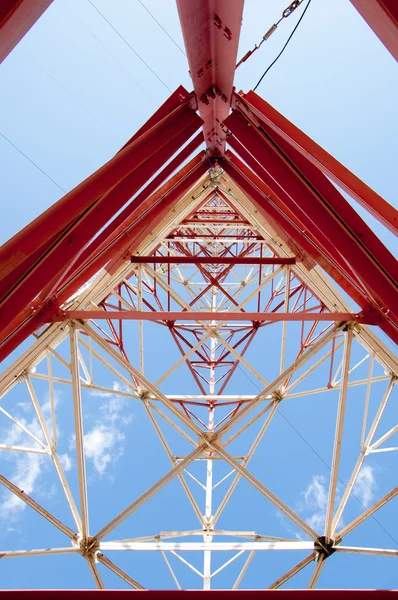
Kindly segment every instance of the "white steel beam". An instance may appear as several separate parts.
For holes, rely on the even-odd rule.
[[[85,463],[84,445],[83,418],[80,384],[77,331],[74,323],[70,323],[69,327],[70,339],[71,361],[73,401],[74,413],[75,437],[78,477],[81,519],[81,534],[83,539],[87,539],[89,535],[88,508],[86,468]],[[90,562],[90,568],[95,579],[95,571]]]
[[[134,579],[127,574],[121,569],[106,557],[100,552],[96,552],[96,559],[103,564],[110,570],[117,575],[134,589],[139,590],[144,590],[145,588],[141,585]]]
[[[332,523],[337,487],[342,438],[347,394],[347,390],[353,333],[351,328],[347,330],[344,351],[342,379],[336,424],[334,445],[330,479],[328,500],[325,524],[325,532],[326,544],[330,543],[332,531]]]
[[[0,483],[2,484],[25,503],[32,508],[68,537],[72,540],[77,538],[77,534],[67,526],[60,521],[49,512],[45,509],[22,490],[11,482],[6,478],[2,475],[0,475]]]
[[[150,488],[109,523],[98,532],[95,536],[95,540],[100,540],[111,532],[116,527],[127,518],[177,475],[183,471],[205,448],[207,444],[202,444],[192,451],[188,456],[165,475]]]

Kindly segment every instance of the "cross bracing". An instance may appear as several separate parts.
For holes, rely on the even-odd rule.
[[[0,248],[0,357],[14,360],[0,377],[2,513],[10,517],[23,513],[22,524],[34,523],[38,543],[29,547],[23,535],[0,554],[5,569],[9,558],[32,561],[45,571],[52,564],[86,570],[97,587],[245,588],[316,587],[329,572],[338,583],[342,559],[349,567],[353,585],[359,587],[367,558],[392,562],[397,555],[397,532],[384,519],[396,506],[397,409],[396,400],[397,359],[392,344],[398,340],[397,263],[380,239],[347,201],[348,196],[395,234],[398,214],[386,201],[255,93],[236,93],[233,86],[243,2],[177,0],[194,92],[179,87],[115,156]]]
[[[249,199],[219,166],[181,197],[175,212],[155,228],[112,274],[101,270],[38,335],[35,343],[2,375],[2,421],[20,432],[21,443],[0,445],[4,452],[39,456],[62,490],[65,506],[62,519],[23,491],[5,475],[0,480],[7,489],[64,535],[64,543],[51,548],[4,551],[3,558],[75,554],[85,559],[98,587],[102,588],[105,568],[137,590],[148,586],[139,570],[154,555],[159,555],[167,569],[170,587],[217,587],[217,577],[223,571],[234,589],[250,586],[250,567],[266,552],[286,554],[284,574],[272,570],[264,576],[263,587],[278,588],[300,573],[313,588],[322,572],[340,554],[359,554],[388,557],[397,555],[397,548],[352,544],[349,539],[398,494],[393,486],[368,506],[356,495],[358,479],[374,453],[395,454],[396,420],[392,411],[397,373],[396,362],[388,348],[381,344],[355,311],[351,310],[318,266],[309,270],[260,214],[255,213]],[[104,399],[100,412],[122,402],[127,437],[135,436],[131,418],[146,419],[152,430],[136,449],[136,459],[151,470],[151,445],[155,442],[170,466],[146,488],[128,486],[124,505],[99,511],[90,492],[89,469],[92,456],[87,408],[100,398]],[[281,461],[278,483],[271,485],[262,461],[271,459],[278,465],[278,448],[267,445],[267,435],[273,441],[280,413],[288,415],[290,406],[302,404],[329,440],[321,454],[330,469],[327,504],[317,522],[306,519],[298,504],[290,507],[283,499],[289,495],[291,469],[300,463]],[[262,523],[258,513],[238,520],[229,509],[237,496],[243,504],[254,492],[272,514],[260,527],[247,528],[246,524]],[[188,527],[179,530],[176,510],[162,510],[168,485],[176,485],[172,494],[191,509]],[[12,397],[31,402],[32,421],[19,418],[12,407]],[[136,525],[141,509],[159,515],[150,531]],[[75,468],[65,472],[63,465],[66,430],[65,420],[69,420],[69,451]],[[316,422],[315,403],[328,402],[333,420]],[[351,436],[353,417],[357,424],[354,448],[344,448],[345,439]],[[343,451],[348,453],[352,472],[341,474]],[[68,401],[68,418],[59,404]],[[153,347],[162,358],[154,364]],[[242,484],[250,487],[242,497]],[[127,557],[140,554],[138,562]]]

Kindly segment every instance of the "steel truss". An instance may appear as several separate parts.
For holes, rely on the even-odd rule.
[[[29,507],[25,515],[37,513],[53,542],[35,550],[17,546],[0,552],[1,559],[39,557],[46,566],[53,556],[70,555],[84,558],[97,588],[127,586],[139,590],[152,586],[160,561],[174,588],[234,588],[316,587],[342,554],[392,558],[398,554],[396,541],[380,519],[398,494],[394,469],[391,485],[361,496],[359,487],[377,454],[385,474],[397,452],[396,386],[398,366],[390,341],[398,341],[397,262],[331,181],[396,234],[397,211],[254,92],[236,93],[233,86],[244,0],[176,0],[195,92],[179,87],[115,156],[0,248],[0,361],[33,335],[35,342],[0,375],[2,482],[7,508]],[[311,517],[300,506],[310,474],[300,444],[324,466],[321,509]],[[394,19],[371,11],[365,15],[385,44]],[[123,439],[129,445],[128,463],[108,449]],[[12,456],[32,469],[27,478],[12,470]],[[42,499],[34,483],[43,470],[49,490]],[[289,419],[296,409],[307,426],[305,435]],[[91,487],[95,475],[105,486],[100,502]],[[368,325],[378,325],[390,339],[384,344]],[[14,26],[8,14],[7,44]],[[57,503],[51,501],[51,488],[57,491]],[[191,156],[205,142],[206,150]],[[116,477],[119,464],[126,469]]]
[[[396,422],[386,429],[385,410],[391,404],[398,373],[398,364],[391,351],[374,336],[362,314],[351,310],[319,267],[308,267],[224,170],[216,166],[179,198],[174,211],[170,212],[112,272],[104,269],[38,332],[34,343],[0,378],[0,392],[5,403],[9,394],[30,399],[38,426],[34,428],[1,406],[3,421],[22,431],[29,445],[0,444],[0,449],[8,453],[39,454],[51,463],[62,490],[70,517],[70,526],[2,474],[1,484],[68,538],[63,547],[1,551],[2,558],[76,554],[85,559],[97,587],[103,589],[104,567],[136,590],[148,585],[132,562],[129,573],[117,565],[120,552],[146,556],[160,554],[170,574],[170,584],[181,590],[179,562],[192,574],[191,587],[207,589],[217,585],[216,575],[235,563],[233,589],[250,586],[250,564],[263,552],[283,551],[287,558],[284,574],[264,582],[264,587],[279,588],[308,566],[308,588],[315,587],[325,565],[334,554],[347,553],[390,557],[398,555],[398,549],[350,545],[349,535],[398,495],[398,487],[394,487],[369,506],[357,505],[355,518],[347,507],[355,498],[355,485],[370,454],[398,450],[389,443],[398,430]],[[90,504],[95,501],[88,492],[85,409],[88,392],[96,392],[106,398],[125,398],[133,410],[140,405],[167,455],[171,467],[140,496],[131,495],[128,505],[96,531],[90,522]],[[331,397],[338,394],[333,450],[329,457],[330,479],[323,526],[315,527],[267,485],[267,476],[257,477],[249,468],[254,455],[268,456],[263,444],[281,408],[313,396],[318,403]],[[273,529],[245,530],[226,510],[240,482],[246,481],[297,533],[288,537],[280,519],[278,535]],[[60,422],[55,390],[61,389],[73,407],[74,454],[78,485],[71,485],[58,451]],[[362,399],[361,434],[356,446],[357,461],[348,480],[340,477],[346,414],[354,393]],[[170,481],[177,480],[192,510],[191,529],[169,530],[161,492]],[[117,527],[128,525],[130,517],[151,500],[152,511],[164,511],[165,529],[137,537],[118,539]],[[156,379],[150,376],[151,347],[156,346],[156,334],[147,330],[149,321],[168,336],[170,347],[162,340],[165,365]],[[166,393],[170,380],[186,388],[188,393]],[[301,552],[303,557],[294,567],[289,566],[288,552]],[[181,355],[170,365],[167,359],[168,347]],[[240,394],[244,372],[244,387],[257,388],[256,393]],[[201,568],[191,558],[191,554],[202,553]],[[261,353],[261,360],[253,360],[252,348]],[[140,459],[145,465],[147,448],[143,447]],[[216,503],[215,489],[224,490]]]

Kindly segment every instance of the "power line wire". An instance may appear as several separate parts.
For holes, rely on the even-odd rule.
[[[125,72],[140,89],[152,100],[153,100],[152,96],[146,91],[124,66],[109,50],[101,41],[87,26],[68,5],[62,0],[60,0],[69,11],[100,45],[113,59]]]
[[[49,76],[68,96],[88,115],[92,120],[94,122],[110,137],[115,141],[118,142],[118,141],[110,132],[106,130],[100,122],[80,103],[61,83],[40,63],[33,58],[32,56],[28,55],[29,58]]]
[[[66,193],[66,190],[64,189],[53,179],[38,165],[7,137],[2,133],[0,131],[0,135],[12,146],[44,175],[53,183],[63,192]]]
[[[152,18],[158,25],[169,38],[173,43],[180,51],[184,56],[187,56],[185,52],[170,35],[166,30],[150,11],[141,0],[137,0],[148,13]]]
[[[279,59],[288,45],[293,36],[300,24],[305,15],[312,0],[308,0],[308,2],[303,12],[296,25],[291,33],[282,49],[277,56],[273,61],[268,67],[259,80],[256,85],[253,89],[253,91],[255,91],[265,76]]]
[[[171,94],[172,91],[167,85],[157,74],[141,56],[119,32],[112,24],[104,15],[93,3],[91,0],[87,0],[92,6],[101,16],[115,32],[125,43],[132,51],[141,61],[153,74],[162,84]]]

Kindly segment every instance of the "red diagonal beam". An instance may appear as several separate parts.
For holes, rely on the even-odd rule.
[[[69,264],[73,263],[85,246],[128,200],[146,180],[148,180],[175,151],[172,145],[173,138],[185,129],[187,140],[202,122],[192,109],[184,107],[167,119],[163,126],[151,140],[150,144],[146,143],[142,145],[142,153],[138,160],[140,167],[134,170],[134,174],[123,178],[107,193],[102,196],[100,200],[83,213],[76,223],[68,230],[56,244],[14,288],[1,303],[0,310],[0,323],[12,326],[15,319],[23,309],[33,301],[47,283]],[[168,157],[159,152],[166,144],[169,148]],[[123,151],[128,153],[133,144]],[[142,159],[148,155],[148,164]]]
[[[350,0],[353,5],[369,25],[380,40],[398,62],[398,4],[396,0]]]
[[[251,91],[242,96],[234,94],[233,106],[250,112],[264,124],[268,132],[272,131],[294,148],[346,192],[385,226],[397,235],[398,231],[398,211],[351,172],[342,164],[304,133],[269,104],[254,92]],[[396,35],[398,41],[398,31]]]
[[[23,262],[34,252],[86,211],[123,178],[143,164],[154,152],[162,147],[170,138],[163,134],[169,126],[171,118],[177,120],[186,111],[185,104],[180,104],[177,108],[117,154],[105,164],[43,213],[4,244],[0,250],[0,276],[3,277]],[[158,143],[162,138],[162,144]]]
[[[83,268],[64,286],[58,291],[56,296],[48,300],[39,310],[33,311],[28,307],[25,313],[19,316],[17,321],[3,330],[0,346],[0,361],[10,354],[15,348],[53,315],[61,305],[106,264],[109,271],[114,268],[129,249],[132,253],[139,244],[166,215],[178,201],[197,181],[206,171],[208,167],[201,153],[172,178],[172,184],[169,184],[168,190],[153,203],[151,197],[141,205],[136,218],[114,242]]]
[[[71,277],[83,266],[93,259],[125,230],[132,221],[132,215],[136,214],[137,209],[145,202],[152,193],[162,185],[165,181],[197,148],[203,141],[203,135],[201,131],[171,162],[146,186],[98,236],[86,247],[72,267],[68,268],[67,272],[63,274],[59,280],[59,285],[61,285]],[[170,149],[177,150],[186,139],[187,131],[184,130],[171,141],[171,149],[169,144],[149,159],[147,166],[150,166],[150,162],[157,165],[160,159],[166,159],[166,155],[170,154]],[[129,190],[140,187],[141,182],[135,173],[125,178],[125,184]],[[52,282],[48,294],[57,286],[57,282]],[[159,191],[164,190],[161,187]]]
[[[270,199],[278,206],[279,210],[291,220],[300,231],[305,231],[317,248],[322,248],[327,255],[338,264],[341,259],[338,249],[330,238],[325,234],[321,228],[318,228],[315,236],[310,215],[305,212],[300,205],[296,205],[294,200],[279,182],[271,175],[237,139],[230,137],[230,144],[234,150],[238,153],[268,187]],[[358,280],[356,275],[349,265],[345,264],[344,271],[358,286],[362,288],[362,283]],[[291,248],[291,243],[289,239],[285,240]],[[282,235],[282,240],[286,237]],[[279,229],[276,230],[280,233]]]
[[[369,299],[375,307],[381,307],[398,328],[398,317],[397,284],[393,274],[397,267],[397,263],[387,250],[370,252],[367,246],[344,220],[352,222],[352,216],[347,205],[346,210],[337,210],[336,204],[330,195],[325,200],[308,180],[269,139],[252,126],[248,127],[246,118],[234,111],[225,122],[241,143],[247,147],[269,175],[272,180],[269,184],[277,194],[280,189],[284,190],[298,210],[303,211],[311,223],[308,227],[315,237],[323,235],[333,242],[342,258],[336,262],[340,267],[346,263],[352,268],[358,278],[366,288]],[[371,239],[373,234],[364,222],[362,229],[367,238]]]
[[[4,60],[13,49],[17,45],[50,5],[53,0],[2,0],[0,3],[0,64]]]
[[[352,280],[345,274],[343,270],[330,259],[309,236],[304,227],[300,228],[282,211],[278,204],[276,195],[249,169],[232,154],[229,161],[225,159],[222,164],[225,170],[257,207],[260,213],[268,220],[270,215],[302,249],[313,258],[363,309],[369,310],[370,306],[369,301],[362,290],[358,288]],[[398,344],[398,334],[397,327],[389,321],[388,316],[373,308],[381,319],[379,325],[394,342]]]

